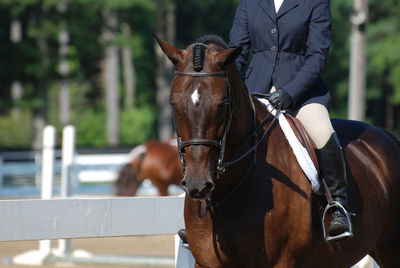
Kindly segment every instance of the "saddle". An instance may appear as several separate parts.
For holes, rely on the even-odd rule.
[[[289,114],[285,114],[285,116],[289,124],[299,141],[302,145],[307,151],[315,167],[319,174],[319,166],[318,161],[314,147],[315,148],[313,141],[311,140],[304,127],[298,119],[294,117]]]
[[[319,168],[319,165],[315,150],[313,141],[310,138],[305,129],[299,120],[289,114],[285,114],[286,119],[293,131],[295,135],[301,144],[307,151],[319,175],[320,181],[322,185],[320,189],[316,194],[320,196],[325,196],[327,203],[325,209],[322,209],[322,203],[319,210],[322,217],[321,219],[324,238],[326,242],[331,242],[343,239],[341,238],[351,237],[353,236],[352,227],[350,219],[350,216],[355,216],[355,213],[348,213],[338,202],[334,201],[331,194],[325,181],[321,176]],[[325,220],[327,212],[335,207],[340,209],[344,213],[347,219],[350,224],[350,231],[344,233],[336,236],[328,236],[327,232]]]

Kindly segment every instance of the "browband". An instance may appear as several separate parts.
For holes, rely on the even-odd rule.
[[[226,71],[210,72],[185,72],[175,71],[175,75],[178,76],[184,76],[197,77],[214,76],[218,76],[225,77],[227,76]]]

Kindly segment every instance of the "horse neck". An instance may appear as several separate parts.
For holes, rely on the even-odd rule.
[[[236,153],[236,151],[241,144],[243,144],[248,137],[252,133],[254,126],[253,124],[254,120],[254,113],[251,101],[248,93],[244,85],[234,64],[231,64],[228,68],[228,77],[231,87],[233,102],[233,108],[232,121],[227,135],[226,146],[226,156],[229,160],[229,157]]]
[[[231,88],[233,102],[234,106],[233,107],[232,120],[226,138],[224,160],[227,161],[231,161],[239,149],[246,141],[253,131],[254,114],[251,101],[248,93],[241,81],[240,77],[235,67],[232,64],[228,69],[228,77]],[[222,175],[220,179],[216,181],[214,196],[216,200],[222,200],[230,194],[240,182],[247,171],[250,157],[253,154],[251,153],[242,160],[226,168],[226,172]],[[251,147],[252,143],[251,142],[240,152],[243,153]]]

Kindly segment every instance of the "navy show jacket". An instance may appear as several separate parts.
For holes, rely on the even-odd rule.
[[[328,107],[329,99],[329,91],[320,76],[325,65],[331,42],[331,17],[329,0],[284,0],[277,14],[275,10],[274,0],[240,0],[230,33],[230,47],[242,46],[242,52],[235,62],[238,70],[242,75],[248,60],[249,52],[253,51],[253,56],[244,75],[244,81],[247,88],[250,92],[267,93],[273,84],[277,88],[283,89],[291,96],[294,103],[293,109],[297,109],[308,103],[320,103]]]

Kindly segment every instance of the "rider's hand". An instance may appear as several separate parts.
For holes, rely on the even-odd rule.
[[[292,100],[290,96],[285,90],[281,89],[277,89],[277,90],[271,93],[267,94],[267,97],[266,97],[272,106],[276,109],[280,110],[284,110],[289,107],[292,103]]]

